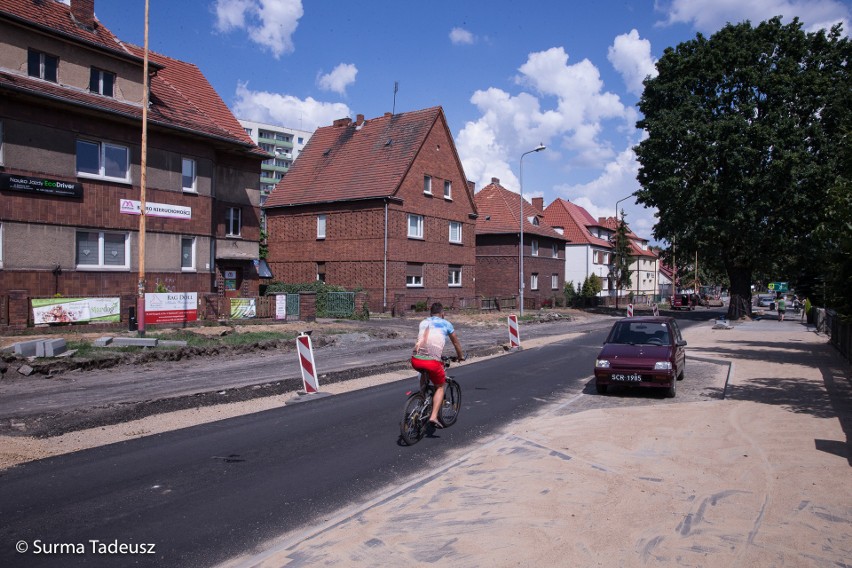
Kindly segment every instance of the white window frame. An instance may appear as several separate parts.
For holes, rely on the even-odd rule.
[[[444,183],[444,199],[448,200],[452,200],[452,182],[449,180],[445,180]]]
[[[90,67],[90,79],[89,92],[112,98],[114,98],[115,86],[117,77],[115,73],[95,67]],[[107,93],[104,92],[104,79],[105,75],[110,75],[112,78],[112,88],[111,92]],[[97,90],[92,90],[92,80],[96,76],[97,80]]]
[[[58,83],[59,57],[51,55],[36,49],[28,49],[28,76],[36,77],[49,82]],[[39,71],[38,75],[29,75],[29,55],[31,52],[39,55]],[[47,58],[55,59],[55,79],[47,79],[45,76]]]
[[[228,207],[226,211],[225,228],[226,237],[241,237],[241,208],[237,207]],[[236,224],[237,232],[232,232],[234,221]],[[235,211],[236,213],[236,219],[233,218]]]
[[[432,177],[428,175],[424,175],[424,187],[423,192],[428,195],[432,195]]]
[[[450,243],[459,244],[463,244],[463,234],[462,236],[463,225],[461,222],[455,221],[449,221],[449,236],[448,238]]]
[[[318,214],[317,217],[317,239],[326,239],[327,221],[327,214]]]
[[[531,239],[531,256],[539,256],[539,243],[537,239]]]
[[[90,270],[107,271],[126,271],[130,269],[130,239],[128,233],[124,232],[102,231],[85,231],[79,230],[75,232],[74,249],[75,261],[76,269],[82,271]],[[81,233],[94,233],[98,234],[98,260],[97,264],[79,264],[78,259],[79,250],[78,252],[77,235]],[[124,243],[124,263],[121,265],[106,265],[104,259],[105,254],[104,249],[105,235],[119,235],[123,237]]]
[[[197,193],[197,171],[195,159],[183,157],[182,160],[181,185],[184,192]],[[185,185],[186,169],[188,164],[191,169],[191,182],[189,186]]]
[[[421,288],[424,286],[423,269],[423,264],[409,263],[406,266],[406,287],[413,288]],[[409,274],[409,266],[419,266],[419,274]]]
[[[552,258],[559,258],[559,248],[557,243],[552,243]]]
[[[448,287],[462,287],[462,266],[452,266],[452,265],[448,267]]]
[[[75,153],[75,167],[77,176],[84,178],[98,179],[130,183],[130,151],[129,147],[98,140],[81,138],[76,140]],[[79,144],[87,144],[97,146],[98,154],[98,173],[80,171],[79,166]],[[111,149],[124,151],[126,160],[125,164],[125,173],[123,177],[107,175],[106,170],[106,153]]]
[[[559,278],[557,273],[553,273],[551,276],[551,289],[553,290],[557,290],[558,286]]]
[[[408,214],[407,233],[408,238],[419,239],[424,239],[424,218],[422,215],[412,214]]]
[[[538,273],[532,273],[530,277],[530,289],[533,290],[538,290],[539,280],[538,275],[539,277]]]
[[[181,264],[181,270],[184,272],[196,272],[196,237],[192,236],[182,236],[180,246]],[[184,242],[188,240],[191,243],[190,250],[189,266],[184,266],[183,256],[184,248]]]

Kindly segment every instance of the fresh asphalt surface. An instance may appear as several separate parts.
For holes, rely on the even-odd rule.
[[[0,566],[210,566],[247,551],[269,539],[325,519],[341,508],[361,502],[384,489],[426,472],[466,446],[547,405],[587,391],[595,356],[609,326],[574,338],[451,369],[463,388],[462,409],[458,422],[409,448],[399,443],[398,426],[407,391],[416,387],[416,379],[381,385],[254,414],[29,463],[0,473]],[[92,553],[93,539],[101,543],[154,544],[153,554],[115,555]],[[641,393],[643,399],[664,402],[656,393]],[[15,551],[21,541],[29,547],[25,553]],[[684,394],[689,380],[680,385],[679,397]]]

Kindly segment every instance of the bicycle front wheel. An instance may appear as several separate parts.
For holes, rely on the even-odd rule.
[[[412,445],[418,442],[424,436],[428,416],[424,416],[425,397],[420,393],[416,393],[409,396],[405,403],[403,420],[400,424],[400,430],[403,441],[408,445]]]
[[[440,419],[445,428],[453,425],[457,420],[460,410],[462,397],[460,385],[454,379],[448,379],[445,392],[445,396],[440,415]]]

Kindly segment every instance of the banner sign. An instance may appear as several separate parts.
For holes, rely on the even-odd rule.
[[[79,323],[86,322],[96,323],[105,322],[120,322],[120,298],[48,298],[46,299],[32,299],[31,303],[33,310],[33,324]]]
[[[254,298],[231,298],[230,305],[231,303],[230,316],[233,319],[252,318],[256,317],[256,303]]]
[[[183,323],[197,320],[197,293],[168,292],[170,293],[145,293],[145,324],[153,324]]]
[[[146,202],[146,215],[150,216],[172,218],[186,220],[191,220],[191,208],[186,206],[162,204],[150,202]],[[120,199],[120,213],[126,214],[141,215],[141,202],[137,200]]]
[[[17,175],[5,174],[0,174],[0,189],[44,194],[65,197],[73,197],[78,198],[83,196],[83,187],[81,183],[77,182],[68,182],[48,179]]]
[[[275,320],[286,320],[287,294],[275,294]]]
[[[788,292],[788,282],[772,282],[768,284],[768,288],[770,292],[774,292],[779,293]]]

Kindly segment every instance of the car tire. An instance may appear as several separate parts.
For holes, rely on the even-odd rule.
[[[602,395],[607,393],[608,387],[608,385],[604,384],[596,384],[596,389],[597,393]]]
[[[677,381],[673,381],[671,385],[671,386],[666,389],[666,397],[669,398],[675,398],[676,396],[676,387]]]

